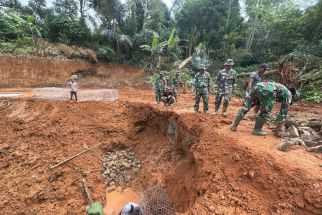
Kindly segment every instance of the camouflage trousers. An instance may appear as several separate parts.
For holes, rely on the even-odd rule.
[[[179,91],[178,87],[173,87],[173,94],[176,100],[177,100],[178,92]]]
[[[165,91],[161,89],[157,89],[156,91],[155,89],[155,97],[157,103],[158,101],[158,104],[161,100],[162,96],[164,92]]]
[[[194,111],[197,112],[199,111],[199,106],[200,100],[202,97],[203,103],[203,110],[204,112],[208,112],[209,96],[208,91],[205,89],[196,89],[195,98]]]
[[[226,112],[229,105],[229,102],[231,98],[231,91],[233,90],[225,90],[227,91],[220,89],[219,89],[216,95],[214,104],[215,108],[215,111],[218,111],[223,97],[224,99],[223,103],[223,107],[222,111],[225,112]]]
[[[171,97],[162,97],[161,99],[164,103],[164,105],[168,105],[169,106],[173,104],[175,100],[173,96],[169,96]]]
[[[268,94],[270,93],[262,93],[253,88],[249,96],[245,98],[245,100],[243,106],[239,111],[237,116],[240,117],[244,117],[251,108],[257,105],[259,105],[259,117],[263,119],[263,120],[267,120],[270,114],[275,103],[275,98],[274,93]]]

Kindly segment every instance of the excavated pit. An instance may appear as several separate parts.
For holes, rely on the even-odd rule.
[[[2,211],[10,211],[13,207],[22,213],[43,214],[43,208],[47,208],[49,214],[58,208],[59,214],[70,214],[74,209],[79,215],[82,209],[81,205],[85,206],[87,201],[81,183],[81,176],[85,175],[94,199],[104,201],[105,193],[116,190],[121,191],[117,194],[122,198],[122,191],[132,189],[139,195],[144,191],[155,185],[160,185],[166,190],[177,211],[183,212],[193,204],[197,196],[194,190],[194,180],[196,172],[196,168],[192,154],[188,150],[188,146],[185,141],[194,135],[178,122],[180,117],[172,112],[160,112],[148,106],[136,105],[129,107],[124,104],[106,104],[90,103],[76,104],[63,102],[26,99],[28,100],[12,100],[1,103],[0,111],[4,120],[0,123],[2,127],[1,137],[0,160],[2,164],[1,169],[1,183],[6,185],[2,191],[0,207]],[[101,141],[106,143],[99,148],[92,150],[54,169],[48,169],[54,165]],[[177,123],[176,129],[172,126],[169,132],[169,120]],[[5,196],[3,190],[10,190]],[[95,112],[89,110],[94,108]],[[7,204],[11,200],[11,205]]]
[[[171,111],[163,111],[146,104],[122,102],[108,103],[99,103],[93,102],[75,103],[27,99],[14,99],[0,102],[1,125],[0,136],[0,182],[3,186],[0,192],[0,210],[5,214],[16,210],[20,214],[83,214],[88,201],[82,187],[82,175],[86,178],[93,198],[97,201],[105,202],[108,208],[121,202],[112,202],[119,198],[124,202],[134,200],[139,201],[141,193],[156,185],[162,186],[173,204],[176,212],[190,214],[317,214],[321,213],[320,191],[321,181],[305,174],[298,170],[290,170],[280,165],[270,155],[253,153],[250,149],[241,146],[233,139],[217,132],[226,121],[209,120],[208,115],[197,115],[188,113],[178,114]],[[91,150],[55,169],[50,169],[50,167],[100,142],[104,143],[99,148]],[[105,173],[110,162],[115,163],[111,168],[123,170],[112,174],[119,174],[111,184]],[[121,204],[114,208],[114,213],[121,208]],[[121,163],[116,166],[115,160]]]

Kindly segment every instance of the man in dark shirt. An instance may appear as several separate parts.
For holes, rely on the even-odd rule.
[[[164,103],[165,106],[172,106],[173,102],[174,104],[175,99],[173,93],[173,89],[169,87],[166,87],[166,88],[161,98],[161,99]]]

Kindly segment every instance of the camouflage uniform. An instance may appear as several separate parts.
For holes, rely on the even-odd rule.
[[[172,79],[173,93],[174,96],[177,101],[177,99],[179,89],[179,85],[182,83],[179,75],[175,74],[177,75]]]
[[[249,97],[246,98],[243,106],[238,113],[234,123],[231,128],[234,132],[236,130],[238,125],[241,120],[250,109],[254,106],[260,104],[260,112],[258,117],[257,117],[255,126],[253,134],[262,136],[266,134],[261,131],[264,124],[269,116],[276,101],[278,101],[282,103],[280,110],[275,120],[277,124],[281,124],[285,122],[286,117],[288,114],[288,108],[292,101],[292,93],[283,85],[279,83],[273,82],[260,82],[255,85],[251,90]]]
[[[226,112],[227,108],[228,108],[229,102],[232,96],[233,90],[234,89],[236,88],[237,84],[236,85],[237,79],[236,71],[232,69],[228,70],[224,69],[220,71],[219,70],[216,81],[218,88],[217,93],[215,99],[215,111],[218,111],[219,107],[221,103],[222,98],[224,97],[223,110],[223,112]]]
[[[197,112],[199,111],[199,103],[202,96],[203,102],[203,110],[205,113],[208,112],[209,95],[210,87],[210,75],[209,73],[205,71],[203,74],[199,72],[197,73],[196,74],[194,78],[194,87],[193,85],[195,92],[195,100],[194,111]],[[206,69],[206,67],[202,67],[198,69],[200,70],[201,69]]]
[[[88,206],[86,208],[86,214],[89,215],[104,215],[104,212],[102,204],[98,202],[94,202],[92,203]]]
[[[165,76],[164,78],[162,74],[160,74],[160,75],[156,80],[154,86],[155,90],[155,94],[156,102],[158,102],[159,103],[164,92],[165,87],[167,86],[167,82]]]
[[[164,105],[171,106],[174,102],[174,100],[173,89],[172,89],[168,87],[167,88],[164,92],[161,99],[164,103]]]
[[[253,87],[258,83],[262,81],[262,79],[260,75],[255,71],[256,72],[252,72],[250,75],[250,79],[253,79],[251,88],[255,88]]]

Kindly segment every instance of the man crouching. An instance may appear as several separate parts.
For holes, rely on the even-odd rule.
[[[169,87],[166,87],[166,88],[161,98],[161,99],[164,103],[165,106],[172,106],[175,100],[175,98],[173,94],[173,89]]]

